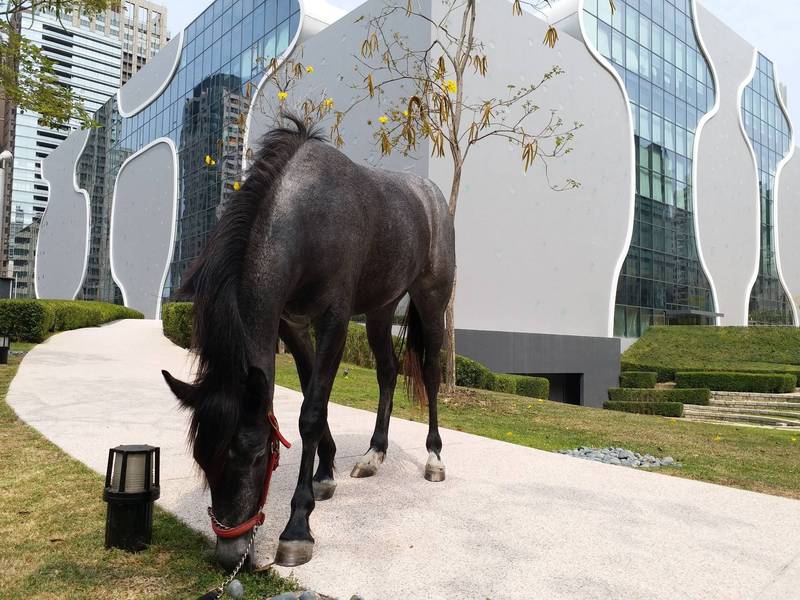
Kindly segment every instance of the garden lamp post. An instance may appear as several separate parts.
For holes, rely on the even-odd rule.
[[[10,345],[10,337],[5,334],[0,334],[0,364],[8,364],[8,360]]]
[[[115,547],[134,552],[140,551],[149,545],[152,537],[153,507],[154,501],[160,496],[160,448],[143,445],[122,445],[109,450],[104,493],[103,498],[108,503],[106,521],[105,548]]]

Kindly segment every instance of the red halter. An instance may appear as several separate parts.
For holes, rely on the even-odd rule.
[[[268,442],[270,453],[264,479],[262,491],[256,514],[244,522],[233,527],[228,527],[219,522],[214,515],[212,507],[208,507],[208,513],[211,519],[212,529],[216,535],[222,538],[234,538],[239,537],[262,525],[265,519],[263,508],[266,502],[273,473],[279,465],[280,444],[288,449],[292,446],[281,433],[275,415],[270,411],[268,418],[273,428]]]

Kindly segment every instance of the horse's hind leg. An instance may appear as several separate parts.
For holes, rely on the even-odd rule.
[[[388,446],[388,430],[399,366],[399,362],[394,351],[391,332],[393,317],[397,304],[396,302],[378,311],[367,315],[366,329],[369,343],[376,360],[376,368],[379,387],[379,402],[374,432],[367,453],[361,457],[351,471],[351,476],[357,478],[369,477],[376,474],[379,466],[383,462]]]
[[[445,477],[445,467],[441,459],[442,443],[438,426],[438,411],[437,398],[441,380],[441,367],[440,356],[445,334],[445,310],[452,286],[446,284],[436,288],[411,291],[413,310],[417,311],[418,323],[414,323],[411,314],[409,318],[409,328],[413,326],[422,328],[422,341],[424,348],[424,361],[422,365],[422,376],[428,402],[429,416],[429,426],[426,445],[429,454],[425,469],[425,479],[434,482],[443,481]]]
[[[281,337],[294,358],[303,393],[306,394],[313,370],[314,362],[314,347],[307,327],[294,327],[285,321],[281,321],[279,331]],[[327,500],[333,496],[336,488],[334,477],[334,462],[336,447],[327,422],[318,448],[319,464],[312,482],[315,500],[320,501]]]

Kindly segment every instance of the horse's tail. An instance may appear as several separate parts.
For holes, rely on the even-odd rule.
[[[427,394],[424,383],[423,372],[423,366],[426,359],[425,352],[425,338],[421,318],[413,300],[409,300],[404,326],[406,335],[405,344],[405,353],[403,365],[403,371],[405,378],[405,384],[409,398],[413,398],[420,406],[425,406],[428,402]]]
[[[296,129],[280,128],[271,130],[263,138],[240,191],[235,193],[229,205],[223,213],[200,255],[184,276],[179,296],[194,299],[192,345],[198,350],[199,360],[198,379],[207,377],[211,368],[225,375],[245,371],[249,366],[244,341],[246,336],[239,309],[240,280],[250,241],[252,225],[263,206],[271,203],[282,174],[290,160],[308,139],[321,139],[317,132],[309,130],[301,120],[289,115],[283,115],[294,123]]]

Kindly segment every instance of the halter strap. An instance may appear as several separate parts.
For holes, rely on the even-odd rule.
[[[281,434],[278,423],[274,413],[270,412],[268,418],[272,427],[269,440],[270,455],[266,469],[261,495],[256,513],[249,519],[233,527],[228,527],[219,522],[215,516],[212,507],[208,507],[208,513],[210,517],[212,529],[217,536],[223,538],[234,538],[239,537],[262,525],[265,519],[263,508],[266,503],[269,491],[272,475],[279,465],[280,448],[281,444],[288,449],[292,446],[285,437]]]

